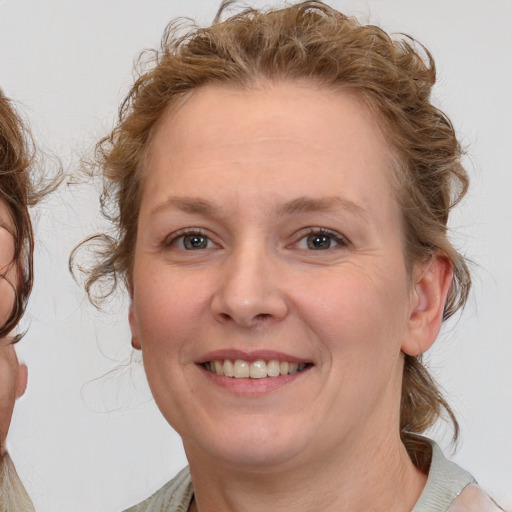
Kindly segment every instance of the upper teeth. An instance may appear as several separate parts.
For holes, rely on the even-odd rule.
[[[243,360],[216,360],[205,363],[205,368],[213,373],[223,376],[238,378],[250,378],[257,379],[269,377],[276,377],[280,375],[289,375],[297,373],[305,368],[307,364],[302,364],[291,362],[272,360],[268,361],[258,360],[251,362]]]

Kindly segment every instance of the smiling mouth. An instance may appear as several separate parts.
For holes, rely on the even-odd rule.
[[[203,363],[202,366],[208,371],[216,375],[240,379],[246,378],[255,379],[259,379],[276,377],[297,374],[311,367],[311,363],[301,363],[273,360],[264,360],[248,361],[239,359],[235,360],[225,359],[223,360],[214,360]]]

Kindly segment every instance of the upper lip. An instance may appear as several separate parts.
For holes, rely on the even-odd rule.
[[[267,361],[274,360],[281,362],[292,362],[300,364],[312,363],[310,360],[285,353],[269,350],[244,351],[235,349],[223,349],[210,352],[205,354],[195,361],[198,364],[203,364],[210,361],[221,360],[242,360],[250,362],[261,360]]]

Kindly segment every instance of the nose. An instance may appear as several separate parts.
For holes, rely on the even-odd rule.
[[[288,313],[288,303],[280,285],[283,283],[275,257],[255,248],[255,243],[235,252],[226,260],[219,279],[218,286],[212,301],[212,313],[219,322],[232,322],[244,328],[248,328],[265,323],[282,320]]]

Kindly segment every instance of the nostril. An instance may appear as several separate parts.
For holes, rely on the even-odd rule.
[[[254,316],[253,320],[259,321],[257,320],[264,320],[272,317],[272,315],[267,313],[262,313]],[[218,315],[224,320],[230,320],[234,319],[230,314],[223,312]]]
[[[218,320],[224,323],[234,322],[240,325],[247,327],[256,326],[271,320],[273,317],[273,315],[269,313],[262,313],[250,316],[231,314],[224,312],[219,312],[217,316]]]
[[[271,315],[270,314],[262,313],[261,314],[257,314],[254,318],[257,320],[262,320],[271,317]]]

